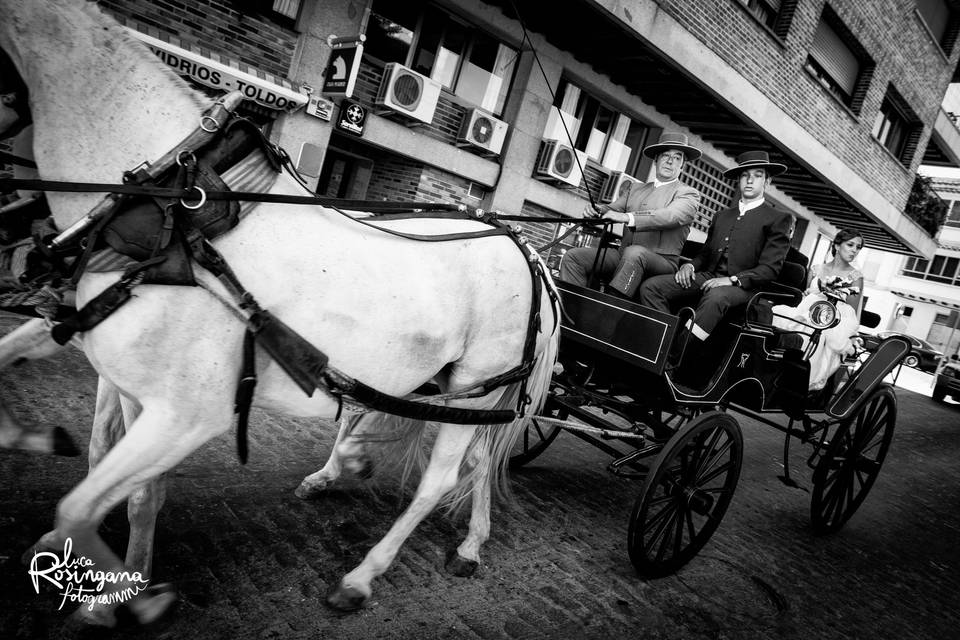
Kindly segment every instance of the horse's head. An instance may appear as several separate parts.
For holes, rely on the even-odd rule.
[[[0,49],[6,52],[0,61],[0,79],[5,87],[16,87],[7,91],[0,129],[8,133],[33,121],[33,149],[40,176],[44,179],[112,183],[120,181],[125,171],[160,158],[199,125],[199,116],[209,101],[189,86],[95,3],[82,0],[48,0],[40,1],[0,0]],[[87,212],[102,198],[104,194],[52,193],[47,195],[58,227],[65,228]]]

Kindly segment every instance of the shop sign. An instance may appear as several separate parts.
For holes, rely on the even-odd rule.
[[[337,129],[356,136],[362,136],[363,134],[367,113],[365,108],[357,102],[346,100],[341,103],[339,117],[335,125]]]
[[[307,114],[312,115],[326,121],[330,121],[331,119],[335,103],[331,101],[316,95],[311,95],[305,110]]]
[[[321,93],[329,96],[351,98],[358,73],[363,50],[362,40],[351,42],[337,42],[333,47],[324,74],[324,78]]]
[[[239,90],[245,98],[270,109],[291,112],[306,104],[309,100],[308,96],[292,90],[279,84],[262,79],[177,46],[132,30],[129,32],[145,43],[155,55],[179,74],[206,86],[226,92]]]

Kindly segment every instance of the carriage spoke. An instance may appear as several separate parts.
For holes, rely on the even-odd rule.
[[[673,502],[658,515],[658,519],[661,521],[649,538],[648,546],[652,549],[654,547],[660,542],[673,516],[677,509],[677,503]],[[648,527],[646,531],[650,531]]]
[[[717,477],[730,471],[733,466],[734,466],[732,460],[727,460],[724,464],[714,469],[708,474],[699,478],[697,483],[701,486],[705,485]]]
[[[682,551],[684,528],[685,521],[690,517],[690,508],[683,508],[678,514],[678,518],[676,524],[676,529],[674,541],[672,557],[678,557]]]
[[[656,558],[657,562],[662,562],[665,554],[670,550],[671,537],[678,520],[682,522],[681,505],[678,504],[668,521],[662,536],[660,538]]]

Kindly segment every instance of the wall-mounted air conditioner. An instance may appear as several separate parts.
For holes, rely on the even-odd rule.
[[[535,169],[535,175],[539,178],[557,180],[573,186],[579,186],[582,179],[582,168],[586,162],[586,154],[556,140],[544,140],[541,145]]]
[[[466,111],[458,136],[458,142],[462,145],[470,145],[478,147],[490,153],[500,155],[508,128],[508,124],[494,117],[481,109],[473,108]]]
[[[642,184],[641,181],[631,176],[620,171],[613,171],[607,178],[601,191],[599,198],[600,202],[609,203],[614,201],[626,193],[632,184]]]
[[[390,111],[424,123],[431,123],[441,91],[441,84],[398,63],[388,63],[385,67],[380,87],[374,103],[387,107]]]

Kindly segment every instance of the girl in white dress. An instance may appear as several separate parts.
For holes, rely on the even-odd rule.
[[[819,343],[810,358],[810,390],[822,389],[831,375],[840,365],[843,357],[855,351],[854,340],[858,335],[859,320],[863,286],[863,274],[852,264],[863,247],[863,237],[856,231],[843,229],[836,235],[831,246],[831,259],[810,269],[808,285],[804,297],[797,307],[778,305],[773,308],[774,315],[773,323],[777,328],[796,331],[806,329],[792,320],[794,318],[808,323],[809,307],[819,300],[830,300],[837,308],[840,319],[839,324],[821,333]],[[803,349],[807,346],[808,336],[801,334],[804,340]]]

